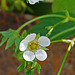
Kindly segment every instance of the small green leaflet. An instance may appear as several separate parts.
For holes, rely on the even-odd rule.
[[[1,42],[0,45],[1,46],[6,42],[7,38],[5,37],[3,37]]]
[[[24,68],[25,63],[23,63],[17,68],[18,72],[22,71]]]
[[[34,74],[34,70],[36,69],[29,70],[25,69],[25,75],[33,75]]]
[[[40,64],[37,63],[36,67],[37,69],[38,74],[40,74],[40,70],[41,68]]]
[[[7,49],[13,45],[15,41],[16,36],[15,38],[15,36],[12,36],[8,39],[7,44],[5,49]]]
[[[20,42],[20,38],[18,37],[16,37],[15,42],[16,48],[19,49]]]
[[[21,35],[22,39],[24,39],[27,35],[27,31],[25,30],[24,30]]]

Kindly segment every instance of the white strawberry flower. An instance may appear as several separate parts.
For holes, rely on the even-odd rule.
[[[20,46],[19,47],[20,51],[24,51],[23,56],[23,58],[27,61],[33,61],[35,58],[35,56],[38,60],[43,61],[47,58],[47,52],[46,54],[45,50],[42,49],[42,47],[46,47],[50,45],[50,41],[49,38],[48,38],[44,36],[41,36],[38,40],[35,33],[31,33],[33,34],[29,34],[25,39],[20,42]]]
[[[32,5],[42,0],[28,0],[31,5],[32,3]]]

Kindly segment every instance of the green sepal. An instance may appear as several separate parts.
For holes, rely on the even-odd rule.
[[[27,32],[28,31],[24,30],[21,35],[22,40],[27,36]]]
[[[34,74],[34,70],[36,69],[29,70],[25,69],[25,75],[33,75]]]
[[[23,57],[23,52],[18,52],[17,57],[18,60],[22,62],[24,62],[25,61]]]
[[[39,48],[42,49],[46,51],[50,49],[47,48],[42,46]]]

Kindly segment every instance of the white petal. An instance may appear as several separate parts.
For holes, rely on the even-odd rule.
[[[41,1],[45,1],[43,0],[38,0]]]
[[[46,47],[50,45],[50,39],[44,36],[42,36],[38,39],[39,45],[40,45],[44,47]]]
[[[33,41],[35,39],[36,35],[35,33],[31,33],[33,34],[29,34],[25,39],[26,40],[29,42]]]
[[[33,61],[35,57],[34,53],[30,51],[25,51],[23,54],[24,59],[27,61]]]
[[[40,49],[39,50],[38,49],[36,53],[35,51],[36,58],[41,61],[43,61],[47,58],[47,54],[44,50]]]
[[[19,47],[20,51],[23,51],[27,49],[28,43],[25,39],[20,42],[20,46]]]
[[[36,4],[34,3],[39,2],[39,0],[29,0],[30,5],[31,4]]]

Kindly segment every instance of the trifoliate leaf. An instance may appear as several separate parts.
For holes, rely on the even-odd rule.
[[[7,31],[2,32],[2,35],[5,37],[10,38],[8,37],[13,36],[13,33],[9,30]]]
[[[18,32],[14,31],[16,30],[9,29],[8,31],[3,31],[2,34],[4,37],[10,38],[12,36],[19,36]]]

